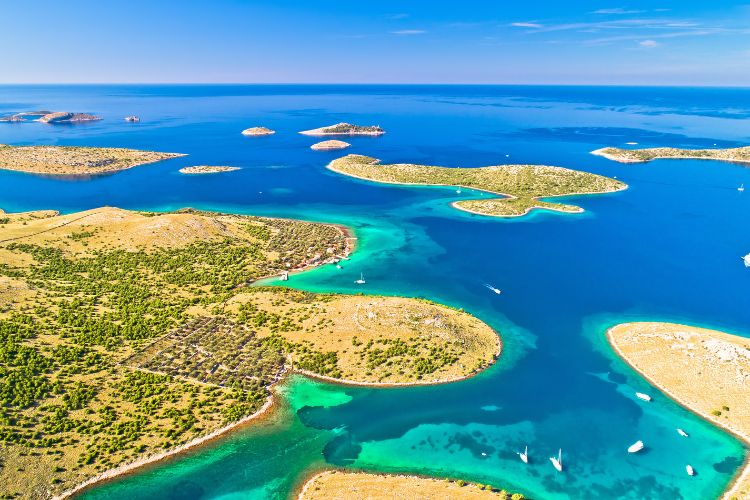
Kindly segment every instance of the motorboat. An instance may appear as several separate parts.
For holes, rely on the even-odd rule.
[[[644,443],[640,440],[639,440],[633,444],[629,447],[628,448],[628,453],[636,453],[640,451],[644,448]]]

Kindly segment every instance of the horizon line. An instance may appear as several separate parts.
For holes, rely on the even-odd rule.
[[[475,83],[453,82],[308,82],[0,82],[0,87],[7,86],[72,86],[76,85],[85,86],[107,85],[118,86],[144,86],[149,85],[160,86],[311,86],[451,86],[500,87],[526,86],[531,87],[599,87],[656,88],[705,88],[728,89],[750,89],[750,84],[742,85],[692,84],[665,84],[653,83],[633,84],[611,83]]]

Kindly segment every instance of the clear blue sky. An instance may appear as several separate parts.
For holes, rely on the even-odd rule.
[[[133,82],[196,82],[498,83],[737,85],[750,86],[750,5],[727,1],[685,0],[610,2],[543,0],[514,1],[490,0],[433,1],[351,0],[308,1],[173,0],[0,0],[0,83]]]

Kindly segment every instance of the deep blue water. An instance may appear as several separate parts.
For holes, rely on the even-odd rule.
[[[506,347],[498,365],[472,380],[442,386],[390,390],[329,388],[347,394],[342,403],[328,406],[290,404],[292,415],[271,430],[244,430],[202,451],[91,491],[93,498],[195,498],[284,496],[305,467],[321,463],[462,477],[522,491],[537,498],[711,498],[722,492],[746,454],[739,442],[672,403],[611,355],[603,336],[607,325],[631,319],[663,319],[707,326],[747,336],[750,332],[750,274],[739,258],[750,251],[750,195],[736,191],[741,182],[750,186],[750,169],[740,165],[703,161],[660,161],[639,165],[622,165],[588,154],[593,149],[636,141],[640,146],[727,147],[750,143],[750,89],[468,86],[230,86],[0,86],[0,113],[42,108],[90,112],[104,116],[104,121],[84,125],[0,124],[0,143],[120,146],[188,153],[186,157],[87,180],[59,180],[0,170],[0,208],[10,211],[52,208],[67,212],[107,205],[158,210],[191,207],[339,222],[355,227],[361,246],[343,271],[328,268],[293,277],[289,284],[313,290],[356,291],[352,282],[363,271],[369,292],[427,297],[464,308],[499,329]],[[509,221],[470,215],[449,208],[452,199],[477,195],[450,189],[383,186],[341,177],[323,167],[340,153],[310,151],[314,139],[296,132],[340,121],[383,126],[385,136],[352,138],[350,151],[392,161],[467,167],[507,163],[550,164],[616,176],[631,187],[616,194],[573,198],[587,212],[579,215],[539,213]],[[176,171],[184,165],[237,165],[241,171],[211,176],[183,176]],[[238,132],[255,124],[274,128],[275,136],[248,139]],[[546,460],[562,446],[567,470],[558,475]],[[624,450],[638,438],[647,442],[648,452],[630,457]],[[528,444],[533,463],[524,467],[513,452]],[[656,400],[647,406],[632,397],[637,389],[653,394]],[[499,297],[484,288],[485,281],[505,290]],[[123,116],[140,114],[143,123],[125,124]],[[683,466],[689,461],[700,474],[687,478]],[[690,441],[680,438],[673,429],[679,426],[691,433]],[[292,459],[283,450],[301,442]]]

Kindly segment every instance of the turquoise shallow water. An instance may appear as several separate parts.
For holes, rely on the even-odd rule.
[[[750,251],[750,235],[746,227],[750,197],[735,190],[740,183],[750,184],[750,170],[740,165],[694,161],[663,161],[640,165],[620,165],[589,154],[592,149],[637,140],[642,146],[740,146],[750,135],[750,90],[517,87],[102,87],[0,87],[0,112],[46,107],[96,112],[106,120],[81,127],[46,127],[34,123],[0,127],[0,143],[50,143],[139,147],[190,153],[187,157],[85,181],[60,181],[11,172],[0,172],[0,207],[9,210],[48,208],[72,211],[104,205],[160,210],[190,207],[337,222],[355,228],[359,249],[340,271],[330,266],[292,277],[288,285],[316,291],[361,292],[425,297],[468,310],[501,331],[505,348],[499,364],[473,379],[449,385],[401,389],[346,388],[295,379],[285,389],[275,418],[242,429],[206,447],[86,492],[84,498],[283,498],[307,472],[328,465],[461,477],[521,491],[536,498],[712,498],[725,489],[747,452],[737,440],[672,403],[613,356],[602,336],[607,326],[627,319],[664,319],[708,326],[747,336],[750,327],[750,275],[738,257]],[[587,210],[581,215],[540,213],[506,221],[460,213],[448,205],[458,197],[478,196],[469,190],[383,186],[341,177],[323,168],[337,154],[309,151],[312,140],[295,132],[342,120],[383,125],[388,134],[379,138],[353,138],[351,151],[384,159],[471,167],[508,162],[553,164],[616,176],[631,185],[624,193],[570,198]],[[244,170],[215,176],[182,177],[176,170],[191,163],[240,165]],[[258,123],[278,130],[275,136],[253,139],[238,135],[242,129]],[[558,475],[546,459],[562,447],[567,472]],[[630,457],[625,449],[639,438],[647,444],[643,453]],[[513,452],[528,444],[532,463],[525,467]],[[653,394],[654,402],[646,405],[634,398],[635,390]],[[141,125],[124,124],[123,115],[141,114]],[[365,289],[353,284],[361,271],[368,278]],[[501,297],[487,291],[484,282],[504,289]],[[688,461],[699,473],[691,479],[683,471]],[[687,441],[676,434],[678,425],[691,433]]]

